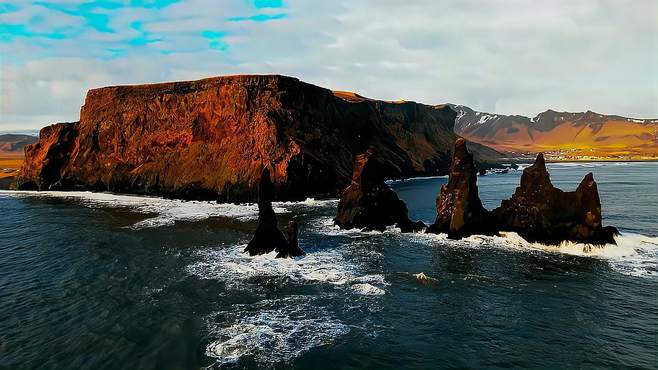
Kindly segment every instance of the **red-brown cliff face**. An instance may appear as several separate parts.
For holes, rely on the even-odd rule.
[[[373,146],[388,170],[388,178],[446,173],[450,160],[455,112],[449,107],[434,107],[411,102],[395,103],[367,99],[356,101],[343,100],[329,90],[302,82],[294,78],[273,75],[219,77],[193,81],[145,85],[109,87],[89,90],[78,122],[53,125],[42,130],[39,142],[25,149],[26,161],[16,184],[19,188],[50,189],[87,189],[156,194],[186,198],[201,198],[225,201],[255,201],[258,182],[263,168],[270,168],[278,199],[301,198],[318,194],[338,194],[350,182],[354,155]],[[471,148],[480,162],[494,162],[499,153],[474,143]]]

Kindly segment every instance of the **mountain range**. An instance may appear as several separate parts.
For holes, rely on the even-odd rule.
[[[658,159],[658,119],[637,119],[618,116],[601,114],[590,111],[574,113],[570,112],[558,112],[550,109],[532,118],[519,115],[504,115],[479,112],[462,105],[450,105],[457,113],[454,129],[457,134],[469,140],[515,155],[530,153],[545,152],[548,158],[556,160],[601,159]]]
[[[20,134],[0,134],[0,156],[5,157],[23,156],[23,148],[27,145],[35,143],[38,140],[36,136]]]
[[[241,149],[234,153],[235,158],[223,158],[236,150],[226,143],[232,140],[237,147],[247,148],[240,135],[250,135],[253,140],[265,134],[258,131],[240,134],[249,120],[263,120],[273,130],[272,143],[260,148],[252,148],[254,159],[268,153],[285,153],[283,161],[294,167],[303,152],[303,178],[309,178],[311,167],[330,172],[332,181],[342,184],[348,180],[353,155],[365,149],[368,141],[377,146],[391,166],[391,177],[441,174],[446,172],[452,132],[467,139],[480,165],[486,167],[507,159],[526,158],[543,151],[548,160],[658,160],[658,119],[638,119],[592,112],[560,112],[549,109],[532,118],[520,115],[506,115],[480,112],[463,105],[450,104],[433,106],[404,101],[384,101],[368,98],[352,92],[327,90],[285,76],[230,76],[198,81],[92,89],[82,110],[94,112],[84,116],[83,122],[64,125],[42,131],[40,155],[47,156],[45,150],[61,150],[61,138],[47,136],[66,127],[72,128],[71,134],[89,139],[88,145],[75,138],[75,151],[66,155],[73,154],[79,165],[87,166],[107,155],[116,165],[132,167],[129,177],[99,179],[87,172],[84,177],[75,167],[59,168],[57,176],[66,175],[90,186],[100,182],[120,183],[133,191],[154,186],[165,192],[178,192],[178,188],[211,182],[213,191],[225,192],[228,186],[234,194],[246,195],[245,190],[236,191],[232,183],[253,184],[259,163],[269,160],[264,157],[248,165],[252,166],[246,179],[226,174],[205,179],[199,161],[196,152],[200,150],[208,156],[207,150],[216,146],[222,161],[223,171],[234,166],[233,161],[246,153]],[[17,170],[24,156],[24,147],[39,140],[32,135],[0,134],[0,159],[5,170]],[[176,178],[179,171],[166,170],[174,158],[161,163],[151,157],[157,153],[164,155],[172,152],[178,162],[189,156],[188,170],[196,168],[198,173],[182,184]],[[275,173],[286,188],[297,187],[287,175]],[[177,128],[172,121],[181,115],[190,123]],[[114,147],[89,156],[101,149],[100,136]],[[328,193],[337,189],[323,189],[326,179],[312,185]],[[125,158],[121,150],[135,150],[135,157]],[[118,101],[132,109],[127,113],[115,106]],[[169,101],[174,97],[183,97],[174,107]],[[132,116],[137,110],[142,112],[125,122],[126,113]],[[155,162],[166,167],[154,170]],[[175,149],[162,151],[162,146]],[[221,125],[228,125],[229,129],[220,129]],[[285,145],[300,146],[291,149]]]

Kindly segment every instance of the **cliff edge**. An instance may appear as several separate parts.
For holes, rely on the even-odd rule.
[[[24,165],[14,187],[23,189],[52,190],[78,189],[151,194],[183,198],[209,199],[231,202],[255,201],[262,168],[269,168],[278,199],[298,199],[321,194],[336,195],[350,183],[354,156],[373,146],[387,170],[385,177],[390,178],[445,174],[450,164],[451,148],[456,136],[453,131],[456,114],[449,106],[432,106],[409,102],[387,102],[369,99],[344,99],[327,89],[302,82],[295,78],[276,75],[243,75],[210,78],[196,81],[109,87],[90,90],[81,109],[79,122],[56,124],[42,129],[38,143],[26,147]],[[495,162],[501,154],[481,145],[469,143],[469,147],[482,167]]]

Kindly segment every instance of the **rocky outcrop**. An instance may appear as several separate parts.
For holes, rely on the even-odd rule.
[[[322,194],[338,195],[349,184],[354,155],[374,146],[380,161],[386,164],[387,178],[443,174],[448,170],[450,148],[455,136],[452,131],[456,113],[448,106],[431,106],[409,102],[387,102],[368,99],[344,99],[329,90],[302,82],[294,78],[272,75],[218,77],[195,81],[145,85],[108,87],[90,90],[81,109],[79,122],[59,124],[43,129],[38,143],[25,149],[25,163],[16,185],[23,188],[50,189],[85,189],[152,194],[183,198],[199,198],[233,202],[255,201],[257,185],[262,167],[270,167],[277,199],[301,199]],[[482,163],[493,163],[501,154],[480,145],[472,144],[476,159]]]
[[[434,223],[428,228],[428,232],[437,233],[445,233],[452,238],[457,238],[475,233],[491,233],[486,229],[490,224],[490,214],[483,206],[478,194],[477,179],[478,170],[475,165],[472,154],[467,151],[465,139],[460,138],[455,141],[454,152],[449,172],[449,181],[441,187],[440,193],[436,200],[437,217]]]
[[[62,188],[62,180],[65,175],[64,170],[68,165],[77,140],[78,132],[76,128],[78,122],[68,122],[55,124],[41,129],[38,142],[25,147],[26,159],[21,169],[17,187],[21,190],[57,190]],[[92,183],[90,187],[94,187]]]
[[[524,170],[521,179],[520,185],[510,199],[502,202],[501,206],[493,211],[496,221],[503,230],[516,232],[526,240],[554,244],[567,240],[570,241],[596,244],[615,243],[614,236],[618,231],[613,227],[603,227],[601,207],[597,186],[592,173],[588,173],[574,192],[565,192],[553,186],[546,168],[543,155],[539,154],[534,164]]]
[[[455,150],[447,184],[443,185],[437,200],[437,219],[427,232],[446,233],[452,237],[463,237],[475,234],[492,234],[502,231],[514,231],[528,241],[552,244],[568,241],[596,244],[615,243],[614,236],[618,233],[614,227],[603,227],[600,200],[596,183],[591,172],[587,174],[575,192],[565,192],[553,186],[546,168],[543,154],[539,154],[534,164],[523,170],[520,185],[510,199],[502,201],[501,206],[490,212],[483,207],[478,195],[476,170],[472,158],[464,146],[463,140],[458,139],[455,145]]]
[[[395,225],[405,232],[421,231],[426,226],[421,222],[414,222],[409,219],[406,205],[384,181],[385,166],[373,159],[374,149],[370,148],[364,153],[356,156],[351,184],[343,192],[340,199],[335,220],[336,225],[344,229],[361,228],[368,230],[383,230],[390,225]]]
[[[259,210],[258,223],[256,230],[252,239],[248,244],[244,251],[252,256],[266,254],[277,251],[277,258],[284,257],[291,257],[305,254],[299,247],[297,243],[297,223],[292,220],[288,230],[289,240],[286,240],[283,234],[278,228],[276,215],[272,207],[272,201],[274,197],[274,187],[270,177],[269,169],[265,168],[262,172],[261,178],[258,187],[258,206]]]
[[[298,225],[296,221],[292,220],[288,222],[287,229],[287,234],[288,238],[286,248],[280,249],[277,254],[275,258],[289,258],[306,255],[306,253],[299,247],[298,242]]]

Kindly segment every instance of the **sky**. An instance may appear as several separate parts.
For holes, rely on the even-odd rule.
[[[227,74],[285,74],[331,89],[354,91],[368,97],[389,100],[410,100],[428,104],[455,103],[488,112],[533,116],[549,108],[560,111],[594,111],[637,118],[658,118],[658,0],[419,0],[409,1],[387,0],[147,0],[43,1],[9,0],[0,2],[0,130],[34,129],[57,122],[77,120],[87,89],[104,86],[194,79]]]

